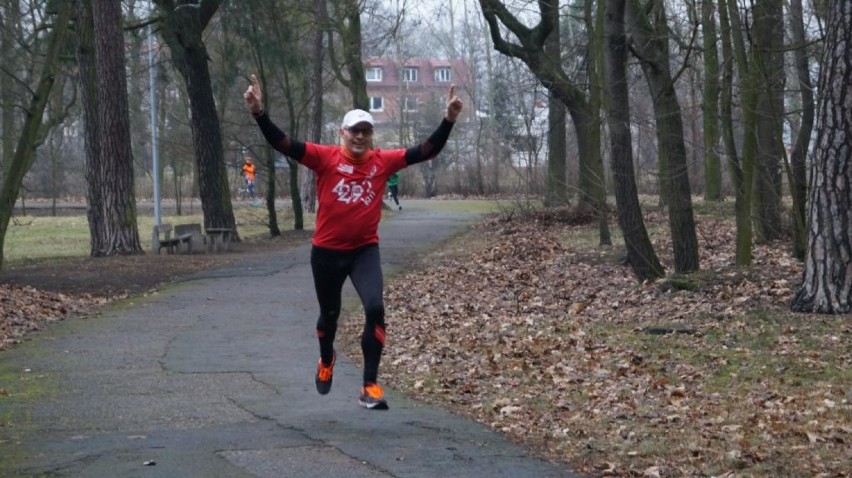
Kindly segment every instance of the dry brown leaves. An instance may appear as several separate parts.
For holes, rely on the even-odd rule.
[[[26,334],[33,331],[42,330],[49,324],[72,316],[77,317],[82,317],[96,313],[97,309],[106,303],[106,299],[93,297],[89,295],[73,296],[60,293],[42,291],[31,287],[21,287],[16,285],[0,284],[0,351],[12,344],[19,343]]]
[[[675,280],[638,285],[629,268],[619,264],[618,247],[583,250],[571,247],[573,237],[586,226],[567,226],[547,221],[486,222],[465,239],[464,252],[431,257],[420,267],[387,285],[386,300],[389,334],[381,376],[389,385],[487,424],[548,457],[591,475],[613,476],[849,476],[852,424],[850,409],[850,325],[847,318],[792,315],[787,305],[801,274],[800,264],[789,257],[784,245],[755,247],[754,268],[734,268],[734,228],[728,220],[700,219],[698,225],[703,271],[689,278],[690,290],[683,290]],[[341,336],[358,337],[361,318],[349,317]],[[347,355],[359,358],[358,340],[348,340]],[[652,212],[645,220],[665,224],[665,216]],[[666,238],[654,242],[658,251],[671,250]]]

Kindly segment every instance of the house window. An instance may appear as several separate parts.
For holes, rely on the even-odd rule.
[[[370,97],[370,111],[383,111],[383,98],[381,97]]]
[[[405,97],[404,99],[404,103],[403,107],[404,111],[409,112],[413,112],[417,111],[417,98],[415,97]]]
[[[415,67],[405,67],[403,71],[403,80],[407,82],[416,82],[418,79],[418,69]]]
[[[447,67],[441,67],[434,70],[434,81],[438,83],[445,83],[451,81],[451,69]]]
[[[366,71],[366,80],[369,81],[376,81],[374,82],[382,81],[383,76],[382,75],[382,67],[369,67]]]

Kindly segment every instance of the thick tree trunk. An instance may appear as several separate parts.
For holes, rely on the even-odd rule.
[[[803,283],[794,295],[791,306],[796,311],[839,314],[852,312],[852,217],[852,114],[852,97],[848,88],[852,81],[852,2],[834,1],[831,7],[818,87],[820,94],[816,127],[817,135],[813,157],[813,178],[808,203],[808,238]]]
[[[90,235],[90,256],[95,257],[100,256],[100,251],[105,250],[106,237],[103,214],[103,202],[101,185],[104,181],[101,160],[99,140],[101,130],[99,120],[99,99],[97,79],[97,70],[91,0],[76,0],[76,22],[77,44],[76,57],[79,70],[79,87],[81,95],[85,128],[83,132],[86,155],[85,168],[87,211],[87,217]]]
[[[99,149],[103,171],[101,187],[103,214],[104,241],[98,255],[112,256],[143,253],[137,228],[134,186],[134,169],[130,138],[130,120],[127,93],[124,40],[121,24],[121,5],[111,0],[93,0],[93,19],[99,95],[98,112],[98,123],[100,127]]]
[[[548,138],[547,173],[545,187],[545,206],[552,207],[567,205],[568,201],[567,186],[567,149],[566,126],[566,107],[550,92],[548,98]],[[548,60],[558,64],[561,60],[561,47],[559,22],[554,22],[554,29],[544,42],[544,53]]]
[[[205,228],[233,228],[236,232],[235,221],[228,185],[221,138],[221,130],[214,100],[208,64],[208,54],[202,38],[203,31],[220,4],[220,0],[201,0],[196,3],[185,3],[175,8],[173,2],[165,0],[154,0],[164,15],[160,31],[171,51],[173,60],[185,83],[191,111],[191,128]]]
[[[664,272],[651,243],[642,216],[634,176],[629,111],[629,102],[626,72],[627,47],[624,26],[625,0],[608,0],[605,13],[606,67],[609,96],[609,113],[608,120],[612,150],[612,164],[619,221],[624,237],[629,262],[639,281],[652,280],[662,276]]]
[[[566,110],[564,105],[549,93],[548,128],[548,158],[545,194],[545,206],[550,207],[568,205],[567,182],[567,149],[566,126]]]

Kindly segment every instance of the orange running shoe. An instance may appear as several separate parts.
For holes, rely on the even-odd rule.
[[[317,369],[315,378],[315,382],[318,393],[322,395],[328,394],[332,386],[333,370],[336,360],[336,350],[333,356],[332,363],[329,365],[324,365],[321,358],[318,362]]]
[[[370,383],[361,388],[359,400],[359,404],[366,409],[381,410],[388,410],[388,405],[384,397],[382,387],[375,383]]]

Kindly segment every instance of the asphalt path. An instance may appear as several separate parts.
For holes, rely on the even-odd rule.
[[[386,388],[390,411],[366,411],[356,404],[362,370],[339,354],[331,394],[318,396],[313,381],[318,353],[314,329],[317,312],[309,264],[309,244],[193,276],[157,293],[112,304],[97,318],[67,320],[33,335],[33,339],[0,353],[0,388],[10,393],[0,396],[0,476],[101,477],[367,477],[576,477],[569,469],[535,457],[489,428]],[[382,222],[380,232],[386,280],[412,260],[468,227],[475,214],[447,211],[426,202],[406,202],[404,211]],[[348,300],[354,300],[354,290],[348,282],[344,292]]]

